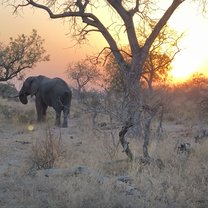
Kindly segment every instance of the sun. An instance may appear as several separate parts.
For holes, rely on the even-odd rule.
[[[203,54],[203,49],[200,49],[202,50],[197,50],[201,52],[202,53],[191,52],[191,50],[189,50],[182,52],[173,60],[172,65],[172,69],[170,72],[170,76],[172,77],[172,81],[176,83],[179,82],[184,82],[188,79],[195,73],[201,73],[207,76],[208,76],[208,57],[205,52]]]
[[[174,60],[173,59],[172,66],[173,70],[170,73],[173,78],[173,82],[182,82],[187,80],[193,74],[197,72],[201,72],[203,67],[204,69],[205,67],[206,61],[208,57],[207,53],[207,49],[205,46],[205,37],[201,38],[203,39],[196,38],[197,36],[196,31],[190,31],[186,38],[183,41],[181,45],[182,50],[178,53]]]
[[[173,79],[173,82],[182,82],[187,80],[193,74],[199,71],[201,63],[201,61],[202,61],[200,57],[192,56],[190,55],[192,54],[184,54],[182,55],[173,61],[172,66],[173,68],[170,73]]]
[[[180,52],[176,55],[172,63],[173,70],[170,72],[170,76],[172,76],[173,82],[183,82],[190,78],[191,75],[195,73],[203,73],[207,75],[208,61],[207,63],[208,58],[207,47],[207,41],[208,31],[207,26],[208,22],[206,18],[198,14],[194,5],[189,8],[187,7],[176,15],[175,18],[171,18],[169,23],[176,31],[180,32],[184,32],[184,35],[179,43]]]

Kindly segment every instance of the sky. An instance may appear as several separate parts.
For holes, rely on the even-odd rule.
[[[35,76],[40,74],[45,75],[49,77],[60,77],[66,80],[66,76],[65,72],[67,68],[68,64],[72,63],[84,58],[92,51],[97,51],[101,49],[104,45],[104,41],[99,41],[99,39],[93,40],[94,43],[88,43],[84,45],[75,45],[76,42],[68,35],[69,31],[69,25],[62,20],[54,20],[50,19],[48,15],[44,12],[40,10],[34,10],[25,8],[23,14],[17,16],[12,14],[13,10],[9,7],[5,8],[0,3],[0,42],[8,43],[10,37],[14,38],[21,34],[30,35],[33,29],[36,29],[39,35],[45,40],[44,47],[50,56],[50,61],[38,63],[36,67],[28,72],[26,76]],[[93,36],[89,38],[94,39]]]
[[[184,32],[185,35],[180,44],[181,52],[177,56],[173,63],[173,70],[172,75],[180,81],[182,81],[187,78],[191,74],[196,72],[201,73],[208,75],[208,50],[207,52],[208,44],[208,14],[205,16],[203,16],[194,4],[188,5],[188,1],[187,3],[181,5],[181,6],[171,18],[169,24],[178,31]]]
[[[68,35],[69,29],[68,23],[60,19],[52,20],[45,12],[38,9],[33,9],[25,8],[23,13],[17,16],[12,14],[13,11],[11,7],[5,7],[0,4],[0,42],[8,43],[10,37],[17,37],[17,35],[22,34],[30,35],[32,29],[36,29],[38,33],[45,41],[44,46],[50,56],[50,61],[48,62],[39,63],[36,68],[29,71],[28,75],[36,75],[40,74],[49,76],[50,77],[55,77],[57,76],[66,79],[65,72],[69,63],[77,61],[84,58],[94,52],[99,52],[107,44],[98,33],[96,33],[90,36],[88,44],[75,46],[75,41]],[[207,49],[208,43],[207,39],[208,35],[208,13],[206,17],[204,17],[200,14],[195,5],[188,3],[189,1],[182,4],[178,10],[173,14],[168,23],[175,29],[180,32],[185,32],[185,35],[179,46],[182,50],[176,57],[173,63],[173,69],[172,73],[174,80],[181,81],[188,77],[191,73],[198,72],[207,73],[208,69],[208,54]],[[167,5],[172,1],[166,1]]]

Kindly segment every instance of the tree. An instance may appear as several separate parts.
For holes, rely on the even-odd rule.
[[[168,72],[172,69],[171,64],[176,55],[180,50],[178,46],[178,42],[181,38],[183,34],[178,35],[175,31],[166,25],[165,25],[158,36],[153,43],[150,49],[149,54],[145,62],[143,69],[142,78],[146,83],[149,89],[152,90],[154,83],[161,83],[167,80]],[[110,55],[106,64],[107,76],[106,80],[109,84],[109,87],[117,91],[124,91],[124,87],[125,88],[122,76],[119,70],[119,68],[113,55]],[[137,31],[137,35],[140,42],[142,46],[147,37],[148,30],[152,29],[155,23],[149,20],[145,27],[138,27]],[[125,49],[125,54],[123,51],[123,55],[127,63],[130,63],[132,57],[131,52],[127,46]]]
[[[201,98],[203,97],[207,97],[208,77],[206,76],[202,73],[193,73],[187,81],[181,84],[183,89],[182,90],[186,92],[186,94],[190,100],[193,100],[194,102],[198,102],[203,99]]]
[[[183,35],[183,33],[179,35],[172,29],[167,25],[165,25],[162,29],[153,43],[150,49],[149,54],[146,60],[143,68],[144,68],[142,77],[146,82],[148,86],[149,89],[152,90],[153,84],[156,83],[162,83],[167,80],[168,74],[172,68],[171,64],[175,57],[178,52],[179,54],[180,50],[178,44],[179,41]],[[139,27],[138,30],[138,37],[140,37],[141,41],[144,42],[148,36],[148,34],[146,30],[144,30],[144,27]],[[152,30],[154,28],[155,22],[156,21],[152,21],[150,19],[148,25],[147,23],[148,30]],[[142,39],[143,36],[143,41]]]
[[[84,61],[79,61],[73,64],[69,64],[68,68],[66,72],[68,76],[69,79],[71,79],[75,81],[77,85],[79,96],[84,91],[87,84],[92,83],[92,81],[94,81],[98,80],[100,75],[98,70],[95,65],[93,65],[86,60],[82,60]]]
[[[103,82],[104,80],[105,87],[107,90],[107,91],[111,92],[111,91],[115,93],[125,93],[125,86],[123,78],[121,73],[120,72],[119,67],[113,55],[111,54],[106,62],[104,69],[105,70],[104,77]]]
[[[111,53],[113,54],[118,65],[124,81],[126,89],[126,94],[129,100],[128,105],[128,116],[127,120],[132,122],[134,126],[138,123],[141,118],[140,114],[140,110],[143,106],[142,101],[142,96],[140,91],[141,87],[140,82],[144,69],[144,65],[149,53],[151,46],[160,33],[162,29],[175,11],[183,2],[187,2],[189,0],[172,0],[170,5],[166,10],[162,9],[163,13],[154,26],[148,35],[142,46],[138,41],[138,38],[136,32],[136,28],[138,24],[139,20],[146,20],[156,18],[152,16],[154,15],[156,10],[158,13],[158,1],[146,0],[108,0],[104,1],[90,0],[61,1],[63,0],[43,1],[26,0],[22,1],[11,1],[17,12],[20,7],[25,7],[32,6],[46,11],[52,19],[65,18],[69,18],[71,21],[71,28],[74,29],[74,33],[75,37],[79,37],[78,41],[86,40],[87,35],[92,32],[100,32],[107,42]],[[130,63],[127,63],[122,53],[122,49],[119,45],[119,40],[117,37],[118,33],[114,31],[118,28],[117,32],[123,33],[125,32],[129,45],[132,57],[131,58]],[[114,17],[118,17],[117,26],[112,17],[108,26],[98,14],[105,13],[107,17],[107,11],[110,14],[115,13]],[[145,158],[149,157],[147,149],[148,141],[144,141],[143,153]],[[202,5],[203,10],[206,11],[206,0],[198,0],[197,2]],[[97,12],[99,5],[101,10],[105,11]],[[10,0],[6,1],[10,3]]]
[[[46,51],[43,46],[44,40],[38,35],[36,30],[33,30],[31,35],[27,36],[23,34],[18,36],[16,39],[10,38],[10,43],[6,46],[0,43],[0,81],[6,81],[16,77],[22,78],[23,75],[25,70],[30,68],[34,68],[38,62],[44,61],[48,61],[49,59],[49,55],[45,55]]]
[[[185,87],[191,88],[189,87],[196,88],[205,89],[203,90],[207,89],[208,83],[208,77],[206,76],[202,73],[194,73],[185,83],[185,85],[188,85]]]

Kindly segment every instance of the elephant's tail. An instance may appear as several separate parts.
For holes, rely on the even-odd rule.
[[[71,100],[72,96],[71,92],[64,92],[64,93],[59,99],[59,101],[62,107],[65,108],[69,108],[71,104]]]

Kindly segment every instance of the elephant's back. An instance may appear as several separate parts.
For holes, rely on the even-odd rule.
[[[62,79],[60,78],[54,78],[53,80],[55,84],[55,87],[63,89],[66,89],[63,91],[70,93],[71,93],[71,90],[67,83]]]
[[[54,94],[58,93],[59,95],[65,92],[67,92],[71,93],[71,90],[68,85],[63,79],[59,78],[52,78],[54,79],[47,78],[49,79],[45,79],[42,83],[41,89],[43,89],[45,91],[53,91]]]
[[[59,78],[54,78],[52,79],[47,79],[42,82],[42,86],[41,88],[42,92],[41,93],[43,102],[50,106],[53,106],[57,101],[58,100],[62,99],[64,103],[69,103],[71,99],[72,95],[72,93],[67,83],[63,80]]]

